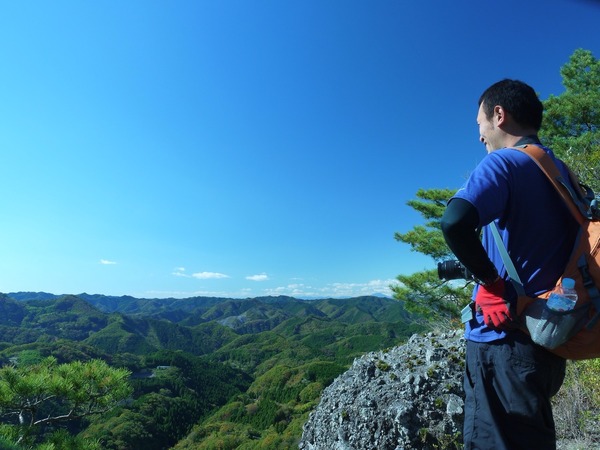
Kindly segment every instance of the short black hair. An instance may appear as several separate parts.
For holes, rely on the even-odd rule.
[[[532,87],[521,81],[509,79],[504,79],[492,85],[484,91],[479,100],[479,106],[483,105],[483,110],[487,118],[491,119],[494,107],[498,105],[503,107],[506,112],[510,114],[516,122],[522,126],[528,126],[533,127],[537,132],[541,128],[543,113],[543,105]]]

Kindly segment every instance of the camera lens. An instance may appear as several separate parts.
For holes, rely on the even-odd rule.
[[[457,260],[446,260],[438,263],[438,275],[439,279],[447,281],[457,279],[466,279],[470,278],[470,272]]]

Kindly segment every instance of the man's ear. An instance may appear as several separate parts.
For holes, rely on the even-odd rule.
[[[494,108],[493,113],[493,117],[496,123],[496,127],[501,127],[506,124],[507,116],[507,114],[503,107],[497,104]]]

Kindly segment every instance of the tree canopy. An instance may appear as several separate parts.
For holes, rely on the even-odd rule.
[[[540,136],[544,144],[552,148],[556,155],[565,161],[579,176],[581,181],[591,187],[596,193],[600,193],[600,61],[596,59],[590,51],[579,49],[572,54],[569,61],[560,70],[563,80],[565,91],[557,96],[551,95],[544,103],[545,114]]]
[[[101,360],[93,360],[85,362],[76,361],[59,365],[54,357],[49,357],[36,364],[30,365],[7,366],[0,368],[0,415],[8,419],[18,431],[17,443],[30,440],[47,425],[54,425],[80,419],[92,415],[106,412],[131,394],[132,389],[128,382],[130,372],[124,369],[113,368]]]

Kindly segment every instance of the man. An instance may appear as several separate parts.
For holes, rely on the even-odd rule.
[[[546,177],[528,155],[509,148],[526,144],[542,146],[537,136],[542,122],[543,106],[532,88],[523,82],[507,79],[490,86],[480,97],[477,119],[481,141],[488,152],[464,185],[449,202],[441,223],[445,239],[453,253],[479,281],[474,291],[473,318],[466,323],[465,415],[464,436],[464,450],[543,450],[556,448],[556,439],[550,399],[559,389],[564,379],[565,360],[534,344],[516,325],[515,307],[516,295],[487,224],[495,221],[528,296],[535,296],[553,288],[566,264],[576,236],[578,225]],[[541,147],[556,160],[564,178],[569,179],[564,164],[555,159],[550,149]],[[483,240],[479,241],[479,231],[483,226]]]

